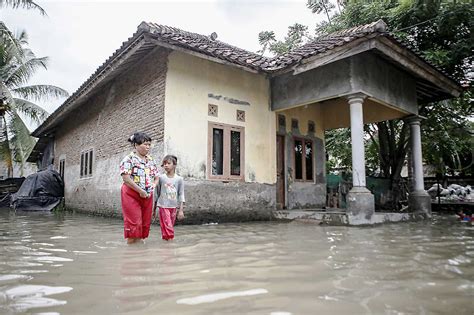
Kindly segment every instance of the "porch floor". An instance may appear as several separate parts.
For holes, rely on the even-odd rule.
[[[426,214],[418,213],[392,212],[376,212],[370,217],[366,217],[364,214],[355,216],[347,213],[345,209],[333,208],[327,209],[303,209],[281,210],[273,211],[273,218],[277,220],[293,221],[316,224],[333,225],[344,225],[351,226],[370,225],[388,223],[406,222],[424,220],[430,218]]]

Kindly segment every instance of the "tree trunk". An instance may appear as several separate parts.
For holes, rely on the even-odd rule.
[[[5,152],[4,153],[5,157],[5,161],[7,165],[7,170],[8,168],[7,174],[8,178],[13,176],[12,153],[10,149],[9,142],[7,126],[7,122],[5,117],[4,114],[1,118],[3,124],[1,129],[2,129],[4,141],[3,142]]]

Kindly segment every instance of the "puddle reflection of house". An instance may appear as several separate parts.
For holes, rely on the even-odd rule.
[[[352,127],[353,187],[348,196],[348,213],[370,217],[374,209],[373,195],[366,189],[363,138],[363,123],[405,118],[410,121],[416,190],[411,195],[411,206],[423,213],[430,213],[430,199],[423,189],[422,166],[418,105],[459,95],[461,88],[456,82],[425,61],[387,32],[385,23],[380,21],[322,37],[289,53],[273,58],[268,58],[230,45],[210,37],[152,23],[141,23],[135,33],[60,107],[33,133],[43,148],[54,142],[54,151],[45,156],[39,147],[34,150],[29,160],[46,162],[54,160],[54,165],[64,174],[67,207],[77,210],[108,214],[120,214],[120,178],[117,164],[130,149],[126,140],[131,133],[137,130],[145,131],[153,137],[152,154],[159,159],[167,152],[179,156],[179,171],[186,179],[189,218],[196,222],[269,219],[274,209],[321,208],[326,202],[324,130],[342,127]]]

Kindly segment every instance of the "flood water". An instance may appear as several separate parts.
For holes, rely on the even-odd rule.
[[[160,239],[158,226],[152,226],[152,236],[143,244],[126,245],[122,237],[122,220],[72,214],[28,213],[18,214],[0,209],[0,314],[207,314],[265,314],[269,315],[312,314],[472,314],[474,293],[474,228],[456,221],[453,217],[437,217],[431,222],[393,224],[369,228],[329,227],[303,223],[262,223],[177,226],[175,241],[165,242]]]

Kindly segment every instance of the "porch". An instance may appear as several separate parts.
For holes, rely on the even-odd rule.
[[[396,45],[386,37],[369,38],[334,49],[327,53],[314,56],[284,72],[274,74],[271,80],[272,98],[272,110],[278,113],[277,135],[284,138],[284,153],[281,154],[277,139],[277,192],[277,200],[291,211],[274,211],[274,217],[281,219],[306,219],[324,222],[352,225],[371,224],[417,220],[431,217],[431,205],[430,198],[423,186],[423,175],[420,125],[422,117],[418,116],[418,105],[458,95],[461,90],[457,84],[407,50]],[[403,118],[410,127],[410,150],[414,178],[413,188],[409,196],[409,205],[410,213],[375,213],[374,195],[366,187],[364,140],[364,124]],[[335,128],[350,128],[351,136],[352,168],[352,189],[347,193],[347,211],[320,211],[321,206],[298,207],[298,203],[290,201],[291,194],[298,195],[298,187],[292,186],[296,179],[302,179],[303,183],[297,182],[300,190],[320,192],[315,189],[307,188],[325,185],[325,160],[324,131]],[[313,161],[310,178],[305,178],[305,162],[301,163],[302,167],[297,166],[298,159],[304,159],[308,149],[311,153],[309,159]],[[308,121],[308,126],[299,127],[294,121],[294,116],[303,117]],[[291,120],[291,128],[286,124],[282,127],[280,116],[284,116],[286,120]],[[311,148],[304,146],[305,136],[315,145]],[[310,121],[316,122],[316,127],[311,132]],[[295,136],[302,135],[303,141],[295,140]],[[303,175],[296,178],[298,172]],[[296,209],[309,208],[305,210]]]

